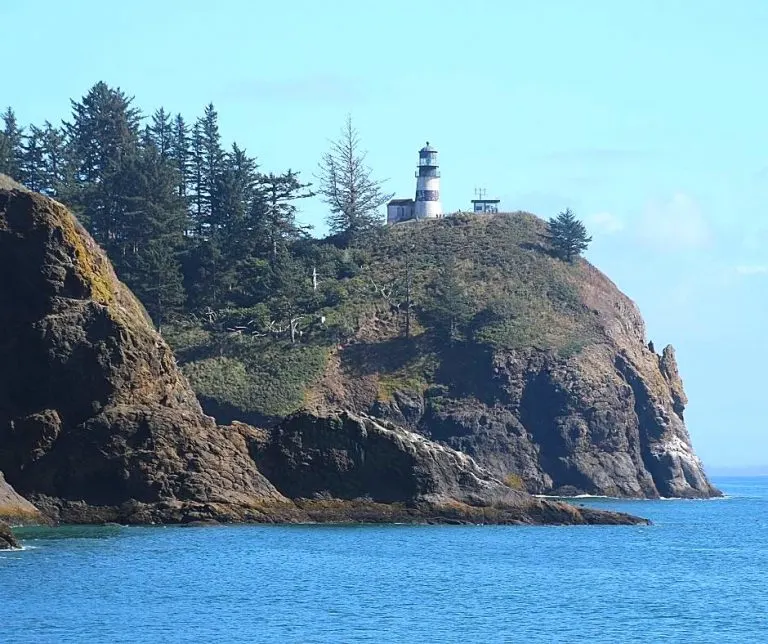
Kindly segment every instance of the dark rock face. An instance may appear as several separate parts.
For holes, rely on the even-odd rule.
[[[0,190],[0,328],[4,329],[0,349],[0,468],[17,490],[50,515],[63,521],[117,520],[122,521],[185,520],[212,518],[261,520],[296,511],[258,471],[246,451],[242,433],[224,431],[203,413],[186,380],[178,373],[172,353],[152,327],[141,305],[114,275],[108,260],[63,206],[41,196],[20,190]]]
[[[636,497],[704,497],[719,494],[708,481],[694,452],[682,417],[684,398],[671,346],[660,360],[651,355],[634,356],[605,345],[585,348],[578,356],[568,361],[535,349],[496,356],[493,368],[494,401],[458,401],[444,405],[423,418],[418,426],[430,436],[468,453],[500,477],[512,472],[521,476],[530,492],[549,494],[597,494]]]
[[[21,545],[18,541],[8,525],[0,521],[0,550],[17,549],[21,548]]]
[[[340,500],[349,502],[345,505],[347,514],[369,512],[373,506],[388,505],[389,520],[412,520],[416,517],[466,522],[582,524],[595,522],[610,523],[643,522],[622,514],[593,512],[561,503],[536,499],[497,480],[465,454],[430,441],[417,433],[347,412],[319,417],[307,414],[297,414],[254,444],[254,455],[260,468],[283,494],[292,498],[309,513],[332,513]]]

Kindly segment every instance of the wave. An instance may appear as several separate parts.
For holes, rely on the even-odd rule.
[[[620,500],[626,500],[620,497],[613,497],[605,495],[596,495],[584,494],[569,496],[539,494],[535,494],[531,495],[536,498],[557,500],[580,499],[597,499]]]
[[[38,548],[38,546],[30,545],[22,543],[20,548],[11,548],[6,550],[0,551],[0,555],[4,555],[4,554],[21,552],[26,551],[33,550]]]

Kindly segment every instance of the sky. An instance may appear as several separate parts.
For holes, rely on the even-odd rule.
[[[161,106],[194,120],[210,101],[217,107],[224,142],[238,141],[268,171],[296,170],[311,181],[319,159],[350,113],[374,172],[396,196],[412,197],[417,151],[428,139],[440,152],[443,209],[468,209],[476,187],[483,187],[507,211],[528,210],[547,219],[568,206],[584,221],[595,239],[585,255],[638,303],[656,348],[674,344],[690,403],[685,416],[697,452],[711,473],[768,469],[768,424],[765,409],[768,356],[768,85],[764,80],[768,55],[768,2],[761,0],[645,0],[641,2],[536,0],[390,0],[373,4],[356,0],[265,2],[261,0],[133,0],[122,4],[82,0],[0,0],[4,63],[0,108],[11,104],[22,124],[67,118],[70,98],[80,98],[99,80],[124,89],[147,114]],[[302,202],[301,219],[323,234],[324,204],[315,200]]]

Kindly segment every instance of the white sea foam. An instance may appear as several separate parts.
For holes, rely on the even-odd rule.
[[[537,498],[557,500],[588,499],[599,499],[626,502],[635,501],[716,501],[731,499],[734,497],[730,495],[723,495],[718,497],[700,498],[672,497],[645,498],[631,497],[619,497],[603,495],[597,495],[583,494],[571,496],[565,496],[538,494],[534,494],[533,497]]]
[[[718,497],[700,498],[673,497],[660,497],[656,500],[667,501],[701,501],[705,502],[714,501],[729,500],[735,497],[731,495],[723,495]]]
[[[2,551],[2,554],[6,554],[11,553],[27,551],[37,549],[37,546],[36,546],[22,544],[20,548],[13,548]]]
[[[628,499],[624,499],[620,497],[614,497],[603,495],[597,495],[583,494],[571,496],[548,495],[542,494],[535,494],[531,496],[537,498],[558,500],[581,499],[599,499],[622,500],[630,500]]]

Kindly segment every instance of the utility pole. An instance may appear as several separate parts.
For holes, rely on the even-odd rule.
[[[313,272],[312,276],[313,282],[313,292],[317,292],[317,272],[316,267],[313,267]]]

